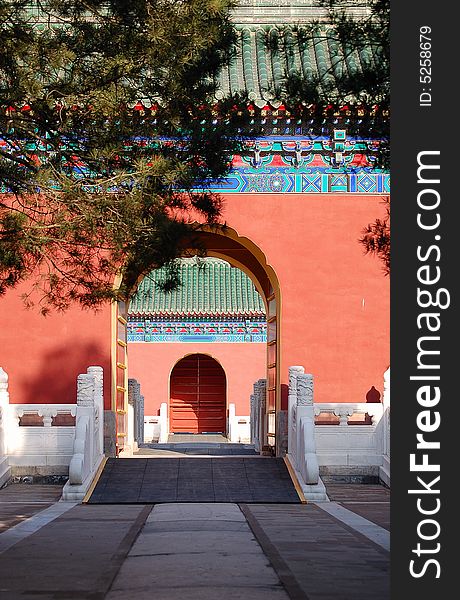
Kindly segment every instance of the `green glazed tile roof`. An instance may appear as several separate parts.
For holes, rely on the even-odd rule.
[[[219,99],[229,93],[246,92],[250,101],[260,108],[268,104],[276,108],[285,100],[283,90],[287,75],[303,74],[308,81],[318,77],[327,85],[334,85],[344,75],[352,75],[362,71],[364,65],[376,65],[379,61],[378,56],[369,48],[364,48],[360,51],[346,52],[328,32],[325,26],[310,38],[306,36],[295,26],[249,26],[238,26],[238,55],[231,65],[222,71],[219,81],[219,90],[215,97]]]
[[[180,278],[181,284],[177,289],[170,292],[164,292],[158,289],[157,282],[161,281],[165,274],[163,269],[154,270],[142,280],[136,293],[129,304],[129,315],[150,315],[159,317],[182,316],[205,316],[226,317],[245,316],[249,317],[265,315],[264,303],[251,280],[246,274],[222,260],[209,258],[200,260],[199,265],[196,259],[181,259],[180,270]]]
[[[322,15],[322,10],[313,1],[270,1],[244,0],[235,15],[238,38],[237,57],[230,66],[223,69],[219,77],[216,99],[219,100],[230,93],[246,93],[250,101],[260,108],[270,104],[275,109],[284,101],[288,101],[284,87],[287,75],[300,74],[308,80],[319,77],[327,85],[333,85],[344,73],[351,76],[362,71],[364,64],[371,67],[380,63],[378,51],[370,47],[364,47],[359,51],[348,52],[346,48],[339,46],[333,35],[329,33],[332,27],[323,22],[314,37],[302,30],[302,23],[307,24]],[[60,23],[52,19],[37,6],[27,11],[35,20],[35,27],[44,31],[50,28],[60,27]],[[357,15],[366,11],[365,3],[358,0],[354,9]],[[142,103],[147,107],[151,106],[151,101],[143,98]]]

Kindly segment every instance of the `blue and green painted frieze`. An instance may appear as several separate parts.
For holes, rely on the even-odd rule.
[[[195,319],[171,320],[155,320],[139,318],[129,318],[127,328],[127,336],[128,342],[164,342],[169,343],[173,342],[184,343],[188,342],[211,343],[239,343],[243,342],[266,343],[266,321],[261,319],[250,319],[215,320],[205,319],[199,320]]]

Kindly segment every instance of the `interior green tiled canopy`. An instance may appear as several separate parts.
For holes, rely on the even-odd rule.
[[[243,272],[224,261],[212,258],[200,259],[193,258],[180,260],[180,286],[175,290],[168,292],[161,291],[157,284],[165,277],[165,269],[157,269],[153,271],[142,280],[136,293],[129,303],[129,315],[149,315],[157,317],[185,317],[189,316],[224,317],[260,317],[266,315],[263,301],[250,278]]]

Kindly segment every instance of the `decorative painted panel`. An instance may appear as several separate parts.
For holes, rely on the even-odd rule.
[[[156,320],[136,318],[128,320],[128,342],[177,342],[181,343],[188,342],[228,342],[232,343],[245,342],[265,343],[267,339],[266,328],[266,322],[261,320],[233,320],[229,321],[203,320],[186,320],[176,321]]]
[[[258,172],[248,169],[233,169],[229,176],[221,183],[211,186],[211,190],[217,193],[293,193],[321,194],[330,193],[359,194],[390,194],[390,174],[376,172],[355,174],[351,173],[342,173],[338,176],[332,173],[318,171],[311,174],[306,174],[304,170],[293,173],[288,169],[271,169],[265,168]]]
[[[233,157],[231,172],[224,181],[211,187],[217,192],[236,193],[346,193],[373,194],[390,192],[390,175],[375,167],[375,156],[379,144],[373,140],[358,140],[347,137],[346,129],[334,129],[331,137],[321,136],[309,138],[304,136],[274,135],[252,141],[247,143],[247,153]]]
[[[232,170],[222,182],[216,183],[210,182],[209,188],[216,193],[305,193],[388,194],[390,190],[390,175],[375,167],[378,144],[375,140],[356,139],[348,137],[345,129],[333,129],[331,136],[325,135],[318,136],[283,134],[282,132],[247,142],[242,154],[232,156]],[[73,171],[76,178],[84,177],[87,169],[84,165],[79,165]],[[0,146],[6,150],[5,142],[0,139]],[[2,188],[0,192],[7,191]]]

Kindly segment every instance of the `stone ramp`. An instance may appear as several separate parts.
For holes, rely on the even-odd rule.
[[[143,458],[115,459],[108,460],[91,496],[88,501],[89,504],[147,504],[185,502],[277,503],[301,503],[283,458],[237,457],[209,457],[193,458],[185,457],[169,458],[165,457],[154,459]]]

